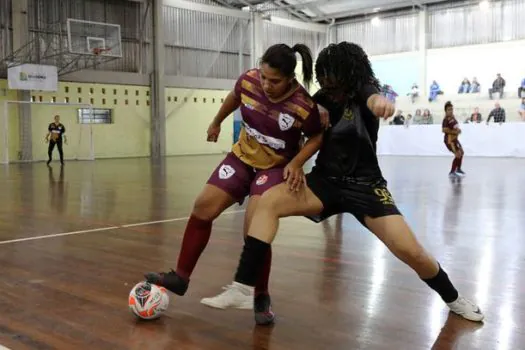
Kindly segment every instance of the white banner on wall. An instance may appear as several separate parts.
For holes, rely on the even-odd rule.
[[[465,152],[465,157],[514,157],[525,158],[525,144],[522,140],[525,133],[525,123],[504,123],[500,125],[492,122],[488,125],[484,122],[479,124],[459,124],[462,132],[459,136],[459,140]],[[441,124],[431,125],[412,125],[407,128],[400,125],[382,125],[379,131],[377,149],[378,155],[411,156],[452,156],[444,144],[444,137]]]
[[[22,90],[31,90],[54,91],[58,91],[58,74],[56,66],[31,64],[22,64],[8,68],[8,85],[9,89]]]

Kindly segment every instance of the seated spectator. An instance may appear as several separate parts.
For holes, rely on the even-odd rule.
[[[476,77],[474,77],[471,84],[470,88],[469,93],[479,93],[480,91],[480,86],[479,82],[478,82]]]
[[[425,109],[423,113],[423,114],[420,125],[421,124],[433,124],[433,118],[431,114],[429,109]]]
[[[415,100],[418,96],[419,98],[419,89],[417,84],[415,82],[412,86],[411,91],[406,95],[410,96],[412,104],[413,103],[415,103]]]
[[[480,112],[479,114],[479,108],[475,106],[474,111],[471,115],[466,121],[466,123],[480,123],[482,120],[482,116]]]
[[[489,95],[490,99],[493,99],[492,94],[496,92],[498,92],[500,96],[500,98],[503,98],[505,84],[506,84],[505,80],[502,78],[500,73],[498,73],[496,78],[493,83],[492,88],[489,89]]]
[[[438,83],[434,80],[431,86],[430,87],[430,92],[428,100],[430,102],[434,101],[437,97],[438,95],[443,94]]]
[[[494,118],[494,122],[500,124],[504,123],[506,119],[505,110],[501,107],[499,103],[495,103],[495,107],[490,113],[487,120],[487,125],[488,125],[491,119]]]
[[[522,94],[525,90],[525,79],[523,79],[521,83],[519,88],[518,89],[518,96],[519,98],[523,98]]]
[[[519,110],[519,114],[521,118],[522,121],[525,121],[525,97],[523,97],[521,103]]]
[[[394,117],[392,121],[392,124],[395,125],[403,125],[405,123],[405,119],[403,115],[401,110],[398,110],[397,114]]]
[[[395,103],[396,99],[398,95],[393,89],[390,85],[384,84],[381,89],[381,94],[387,98],[390,102]]]
[[[417,109],[414,116],[413,121],[414,124],[421,124],[422,116],[421,109]]]
[[[412,123],[413,122],[413,118],[411,114],[408,114],[406,120],[405,118],[404,126],[408,128]]]
[[[471,84],[469,80],[466,78],[464,78],[464,79],[460,86],[458,90],[458,94],[469,93],[471,88]]]

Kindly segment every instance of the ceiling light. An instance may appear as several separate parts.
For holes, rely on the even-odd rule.
[[[373,17],[371,21],[371,24],[374,26],[378,26],[380,24],[380,20],[379,17],[375,16],[377,17]]]
[[[479,5],[481,10],[486,11],[490,8],[490,2],[486,0],[485,1],[481,1]]]

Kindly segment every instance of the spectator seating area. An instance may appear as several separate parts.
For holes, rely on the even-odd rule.
[[[479,93],[469,94],[459,94],[455,93],[451,94],[446,93],[439,95],[435,101],[429,103],[426,96],[422,96],[416,97],[413,104],[410,96],[399,96],[396,100],[396,108],[402,111],[405,119],[409,113],[414,117],[416,109],[429,109],[433,118],[433,124],[440,124],[444,116],[444,105],[446,101],[451,101],[454,105],[456,117],[460,123],[464,123],[466,119],[470,117],[476,107],[478,107],[484,123],[491,110],[495,108],[495,103],[499,102],[501,106],[506,112],[506,122],[520,122],[522,121],[518,112],[521,102],[517,93],[517,89],[508,88],[505,92],[503,98],[499,100],[499,94],[495,92],[493,100],[489,99],[488,91],[483,91]],[[389,122],[382,121],[387,125]]]
[[[454,105],[456,117],[461,125],[462,132],[460,140],[467,156],[496,157],[518,157],[525,158],[525,143],[521,142],[525,133],[525,124],[518,113],[522,101],[518,96],[517,91],[512,91],[509,87],[501,100],[497,93],[490,99],[486,90],[476,94],[447,94],[439,95],[435,101],[429,103],[426,96],[418,96],[413,103],[410,96],[399,96],[396,100],[396,109],[402,111],[402,115],[406,118],[410,113],[414,119],[416,110],[430,109],[433,125],[419,125],[412,123],[405,125],[388,125],[392,120],[382,121],[377,148],[378,155],[417,156],[452,156],[444,145],[441,124],[445,113],[444,107],[445,101],[451,101]],[[491,120],[490,126],[486,124],[487,117],[497,102],[506,111],[506,122],[500,125]],[[482,122],[478,124],[464,124],[477,106],[482,116]]]

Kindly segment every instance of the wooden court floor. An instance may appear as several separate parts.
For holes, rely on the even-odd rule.
[[[348,215],[333,218],[320,225],[299,217],[283,220],[278,238],[274,245],[274,261],[270,285],[277,322],[272,328],[255,327],[251,311],[209,309],[199,303],[201,298],[214,295],[232,280],[242,244],[243,207],[233,207],[216,221],[211,241],[196,269],[188,293],[183,297],[171,297],[170,307],[165,316],[155,322],[137,322],[127,308],[127,296],[131,287],[142,279],[142,272],[174,267],[187,217],[194,199],[220,156],[168,158],[164,164],[154,165],[148,159],[98,160],[94,162],[68,162],[63,169],[55,162],[49,169],[44,163],[0,166],[0,263],[2,267],[0,302],[0,344],[12,349],[284,349],[386,349],[390,350],[451,349],[515,350],[525,348],[525,238],[525,160],[466,158],[463,165],[468,177],[454,184],[447,177],[451,158],[386,157],[380,160],[392,192],[400,208],[424,245],[435,254],[462,293],[478,302],[486,314],[486,322],[481,326],[449,314],[440,299],[406,267],[391,256],[381,243]]]

